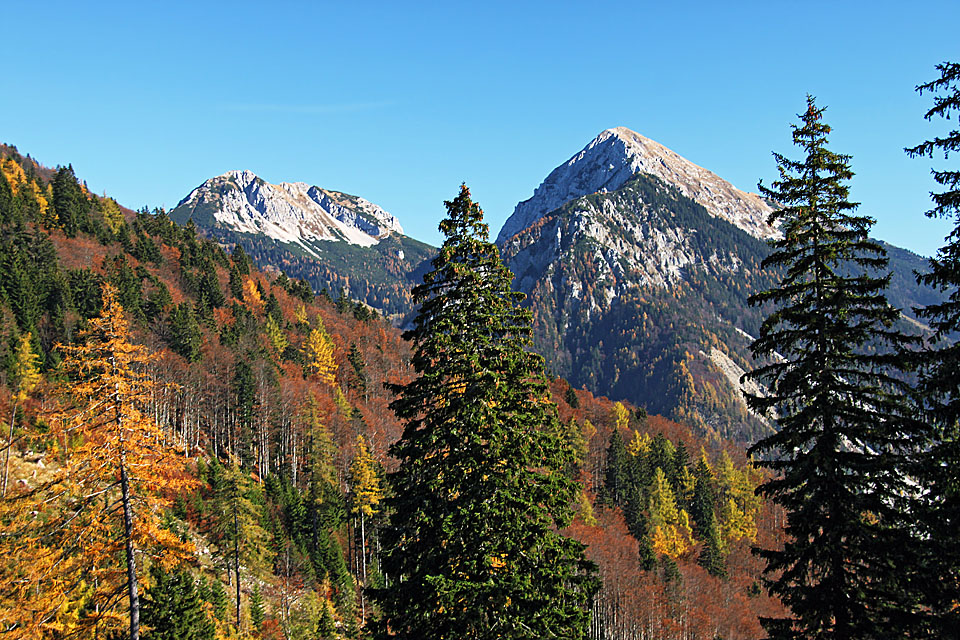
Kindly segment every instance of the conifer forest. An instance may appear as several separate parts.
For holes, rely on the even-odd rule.
[[[741,384],[746,404],[741,415],[724,405],[724,425],[742,420],[748,443],[681,413],[653,414],[668,392],[693,403],[688,347],[677,341],[674,366],[691,385],[672,385],[653,362],[642,388],[651,398],[637,402],[639,383],[621,377],[606,395],[576,387],[548,367],[559,358],[534,349],[539,308],[524,300],[467,185],[451,185],[450,200],[437,207],[442,244],[417,276],[417,284],[381,308],[255,260],[243,245],[176,221],[162,209],[134,211],[91,191],[70,165],[51,168],[9,145],[0,150],[0,639],[541,640],[930,639],[960,637],[960,171],[954,167],[960,148],[960,63],[945,62],[916,90],[927,101],[931,138],[903,151],[916,162],[938,161],[929,216],[950,220],[953,230],[916,280],[939,297],[913,311],[921,322],[908,323],[888,296],[892,277],[886,249],[869,236],[874,221],[849,199],[856,160],[831,145],[830,111],[810,95],[791,124],[793,147],[773,153],[777,180],[759,186],[777,233],[754,266],[746,315],[757,320]],[[297,257],[297,274],[324,271],[324,282],[350,283],[348,253],[334,269]],[[643,322],[691,326],[695,319],[657,313],[653,296]],[[631,193],[668,203],[662,184],[637,180]],[[605,357],[597,346],[591,360],[600,372]],[[641,357],[623,347],[616,362]]]

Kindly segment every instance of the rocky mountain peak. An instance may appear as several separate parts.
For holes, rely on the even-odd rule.
[[[185,197],[171,213],[173,219],[182,222],[192,218],[202,227],[266,236],[284,243],[299,245],[306,253],[317,257],[316,241],[337,241],[365,247],[375,245],[391,233],[403,233],[398,219],[380,207],[362,198],[300,182],[270,184],[249,170],[235,170],[207,180]]]
[[[664,146],[625,127],[615,127],[604,131],[573,157],[552,171],[529,199],[519,203],[501,230],[497,241],[501,246],[514,235],[525,229],[546,214],[576,198],[593,193],[613,191],[620,187],[634,174],[641,173],[653,175],[678,188],[682,194],[704,206],[710,214],[730,222],[755,237],[766,239],[776,235],[777,231],[765,222],[772,209],[758,195],[742,191],[713,173],[691,162]]]

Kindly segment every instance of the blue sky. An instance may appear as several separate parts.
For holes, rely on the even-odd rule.
[[[909,160],[901,150],[945,130],[945,123],[922,120],[931,98],[916,96],[914,86],[935,77],[935,63],[960,59],[960,2],[771,2],[485,2],[223,2],[9,2],[2,10],[5,62],[0,87],[0,138],[48,165],[71,164],[96,192],[111,195],[127,206],[173,206],[203,180],[231,169],[249,169],[270,182],[301,181],[366,197],[398,216],[408,234],[436,244],[443,205],[465,180],[484,209],[494,236],[517,202],[529,197],[545,176],[606,128],[623,125],[659,142],[749,191],[776,177],[771,150],[794,156],[789,129],[809,92],[829,108],[824,119],[833,126],[832,150],[853,155],[853,196],[878,222],[873,235],[929,256],[941,245],[950,225],[928,219],[931,160]]]

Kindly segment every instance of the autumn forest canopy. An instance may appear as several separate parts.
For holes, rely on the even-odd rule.
[[[944,301],[915,310],[926,326],[908,331],[886,294],[890,281],[885,250],[868,238],[873,221],[848,200],[855,159],[830,150],[828,113],[811,96],[793,127],[794,149],[773,154],[780,178],[760,190],[777,207],[770,220],[780,231],[762,265],[768,287],[749,298],[763,318],[753,345],[746,419],[760,435],[746,448],[698,425],[672,421],[626,401],[601,397],[550,374],[533,348],[534,320],[465,184],[444,207],[443,244],[410,297],[417,309],[404,333],[366,303],[254,263],[240,244],[218,243],[158,210],[129,211],[107,195],[94,195],[69,166],[50,169],[12,147],[0,145],[0,638],[304,638],[519,638],[662,639],[949,637],[960,625],[960,482],[960,346],[960,172],[938,169],[930,214],[959,223],[919,280],[942,293]],[[917,88],[933,101],[927,120],[960,116],[960,64],[943,63],[938,78]],[[951,156],[960,146],[955,130],[906,150],[911,157]]]

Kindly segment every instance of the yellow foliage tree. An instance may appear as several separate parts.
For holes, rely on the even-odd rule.
[[[282,356],[286,348],[289,344],[285,335],[272,315],[268,315],[266,321],[265,331],[272,347],[274,351],[278,356]]]
[[[10,420],[8,438],[5,452],[4,469],[2,483],[2,496],[6,496],[8,485],[10,451],[13,446],[13,440],[16,416],[18,409],[37,385],[40,379],[38,364],[39,358],[33,351],[31,345],[32,334],[28,331],[20,339],[13,366],[13,380],[16,385],[16,392],[13,398],[14,402]]]
[[[632,441],[627,445],[627,449],[630,454],[635,457],[641,454],[649,453],[652,440],[652,437],[647,433],[641,434],[634,429]]]
[[[352,511],[360,516],[361,524],[361,547],[363,580],[365,585],[367,580],[367,555],[365,533],[365,519],[371,517],[377,512],[379,504],[383,497],[383,492],[376,468],[376,463],[368,448],[363,435],[357,435],[354,459],[350,468],[352,497]]]
[[[296,306],[294,313],[296,321],[301,324],[308,325],[308,318],[306,309],[304,304],[302,302]]]
[[[648,509],[650,516],[651,543],[655,552],[675,558],[682,556],[695,544],[687,512],[678,508],[669,481],[662,469],[658,467],[655,471],[648,504]]]
[[[116,233],[124,222],[124,218],[117,203],[114,199],[107,197],[103,197],[99,202],[99,207],[105,223],[108,228],[112,233]]]
[[[597,431],[595,426],[591,423],[589,419],[585,419],[583,425],[582,430],[584,438],[588,443],[596,435]]]
[[[151,384],[143,368],[151,358],[144,347],[131,343],[122,310],[111,285],[104,285],[102,315],[91,319],[79,345],[60,345],[64,371],[71,379],[57,411],[49,416],[49,439],[59,444],[59,468],[50,480],[28,490],[22,489],[2,500],[0,523],[0,628],[7,631],[5,638],[44,638],[57,631],[58,624],[69,623],[72,629],[98,629],[98,633],[118,628],[124,620],[129,623],[129,638],[139,639],[138,555],[147,554],[167,565],[192,554],[192,547],[163,526],[163,515],[172,495],[189,489],[193,481],[185,472],[185,459],[169,445],[147,409]],[[128,605],[122,612],[123,592]]]
[[[577,515],[586,526],[597,526],[598,522],[595,516],[594,511],[589,499],[581,487],[578,495],[576,511]]]
[[[336,372],[338,367],[334,358],[334,345],[322,325],[311,330],[305,342],[303,349],[305,357],[305,369],[307,373],[330,385],[334,385]]]
[[[757,528],[754,517],[743,510],[739,507],[734,499],[730,498],[724,504],[720,519],[720,532],[723,538],[728,541],[733,541],[745,538],[755,542],[757,533]]]
[[[720,525],[721,532],[728,541],[746,537],[751,540],[755,540],[757,531],[755,519],[761,505],[760,499],[755,492],[757,481],[749,466],[742,469],[736,467],[727,452],[723,451],[716,467],[717,484],[720,491],[720,499],[723,506]]]
[[[20,186],[26,182],[26,176],[21,166],[11,158],[0,159],[0,171],[8,183],[14,196],[18,195]]]
[[[353,511],[368,516],[374,515],[383,496],[383,492],[376,471],[376,464],[362,435],[358,435],[356,443],[355,456],[351,466],[351,481],[353,496]]]
[[[247,278],[244,283],[243,288],[243,300],[251,310],[260,310],[263,306],[262,297],[253,279]]]
[[[615,422],[616,429],[627,429],[629,425],[629,410],[619,401],[613,405],[613,415]]]
[[[37,219],[43,224],[48,226],[54,221],[50,214],[49,199],[49,194],[44,192],[34,181],[28,181],[23,188],[36,203],[37,208],[36,213]]]

